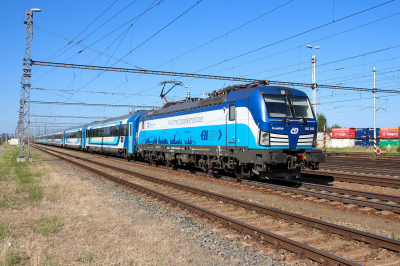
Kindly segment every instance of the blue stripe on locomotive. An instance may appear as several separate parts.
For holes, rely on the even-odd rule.
[[[146,118],[146,122],[158,119],[165,119],[183,115],[200,115],[205,112],[218,110],[222,110],[223,107],[228,108],[230,104],[235,104],[236,108],[241,107],[247,108],[250,112],[256,125],[259,125],[260,130],[267,131],[272,133],[288,135],[290,146],[276,146],[268,147],[260,146],[257,142],[258,136],[254,136],[248,125],[240,123],[236,124],[236,137],[237,141],[236,146],[246,146],[250,149],[313,149],[316,147],[308,146],[297,146],[299,136],[305,134],[311,134],[317,132],[317,124],[315,119],[309,119],[306,125],[302,124],[299,119],[292,121],[290,125],[286,123],[281,123],[282,119],[269,118],[262,94],[276,94],[281,95],[281,87],[261,87],[242,90],[229,93],[224,104],[179,112],[151,117]],[[227,134],[230,130],[234,130],[234,124],[226,125],[224,120],[220,125],[192,127],[186,127],[170,129],[150,130],[141,131],[139,137],[139,144],[160,144],[183,145],[216,146],[235,146],[235,143],[227,143]],[[306,96],[305,93],[295,89],[283,88],[289,91],[295,96]],[[297,134],[291,134],[290,132],[293,127],[299,128]],[[140,121],[143,122],[143,117]]]

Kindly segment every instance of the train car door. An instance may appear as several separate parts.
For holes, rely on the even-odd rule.
[[[128,145],[128,153],[133,153],[134,139],[133,126],[133,122],[129,122],[128,126],[129,130]]]
[[[235,102],[229,102],[228,105],[228,109],[226,122],[227,126],[227,141],[228,151],[233,151],[236,149],[237,123],[236,124],[237,118],[237,114],[236,109]]]
[[[86,138],[86,129],[82,129],[82,140],[81,138],[82,144],[82,148],[86,148],[86,140],[85,142]]]

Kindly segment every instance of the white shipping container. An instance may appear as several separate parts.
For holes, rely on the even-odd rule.
[[[11,138],[10,141],[10,145],[13,146],[18,146],[18,138]]]
[[[315,148],[319,149],[323,149],[324,147],[324,140],[318,140],[317,143],[317,147]],[[326,148],[331,148],[332,146],[332,141],[327,139],[326,142]]]
[[[355,146],[355,139],[332,139],[332,148],[342,148],[351,147]]]
[[[323,141],[324,139],[324,132],[317,132],[317,141]],[[330,134],[326,134],[326,140],[330,140],[331,139],[329,135]]]
[[[324,132],[317,132],[317,141],[323,141],[324,139]]]

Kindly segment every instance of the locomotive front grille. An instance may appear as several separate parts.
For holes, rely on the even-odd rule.
[[[270,146],[289,146],[289,142],[288,135],[284,134],[279,134],[271,133],[270,136]]]
[[[298,141],[297,146],[312,146],[314,134],[303,134],[305,135],[300,135]]]

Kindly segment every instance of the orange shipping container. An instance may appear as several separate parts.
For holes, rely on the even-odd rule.
[[[335,128],[333,129],[332,130],[332,138],[337,139],[354,139],[355,137],[355,128]]]
[[[400,127],[394,127],[390,128],[381,128],[380,131],[380,138],[383,139],[399,139],[400,137]]]

